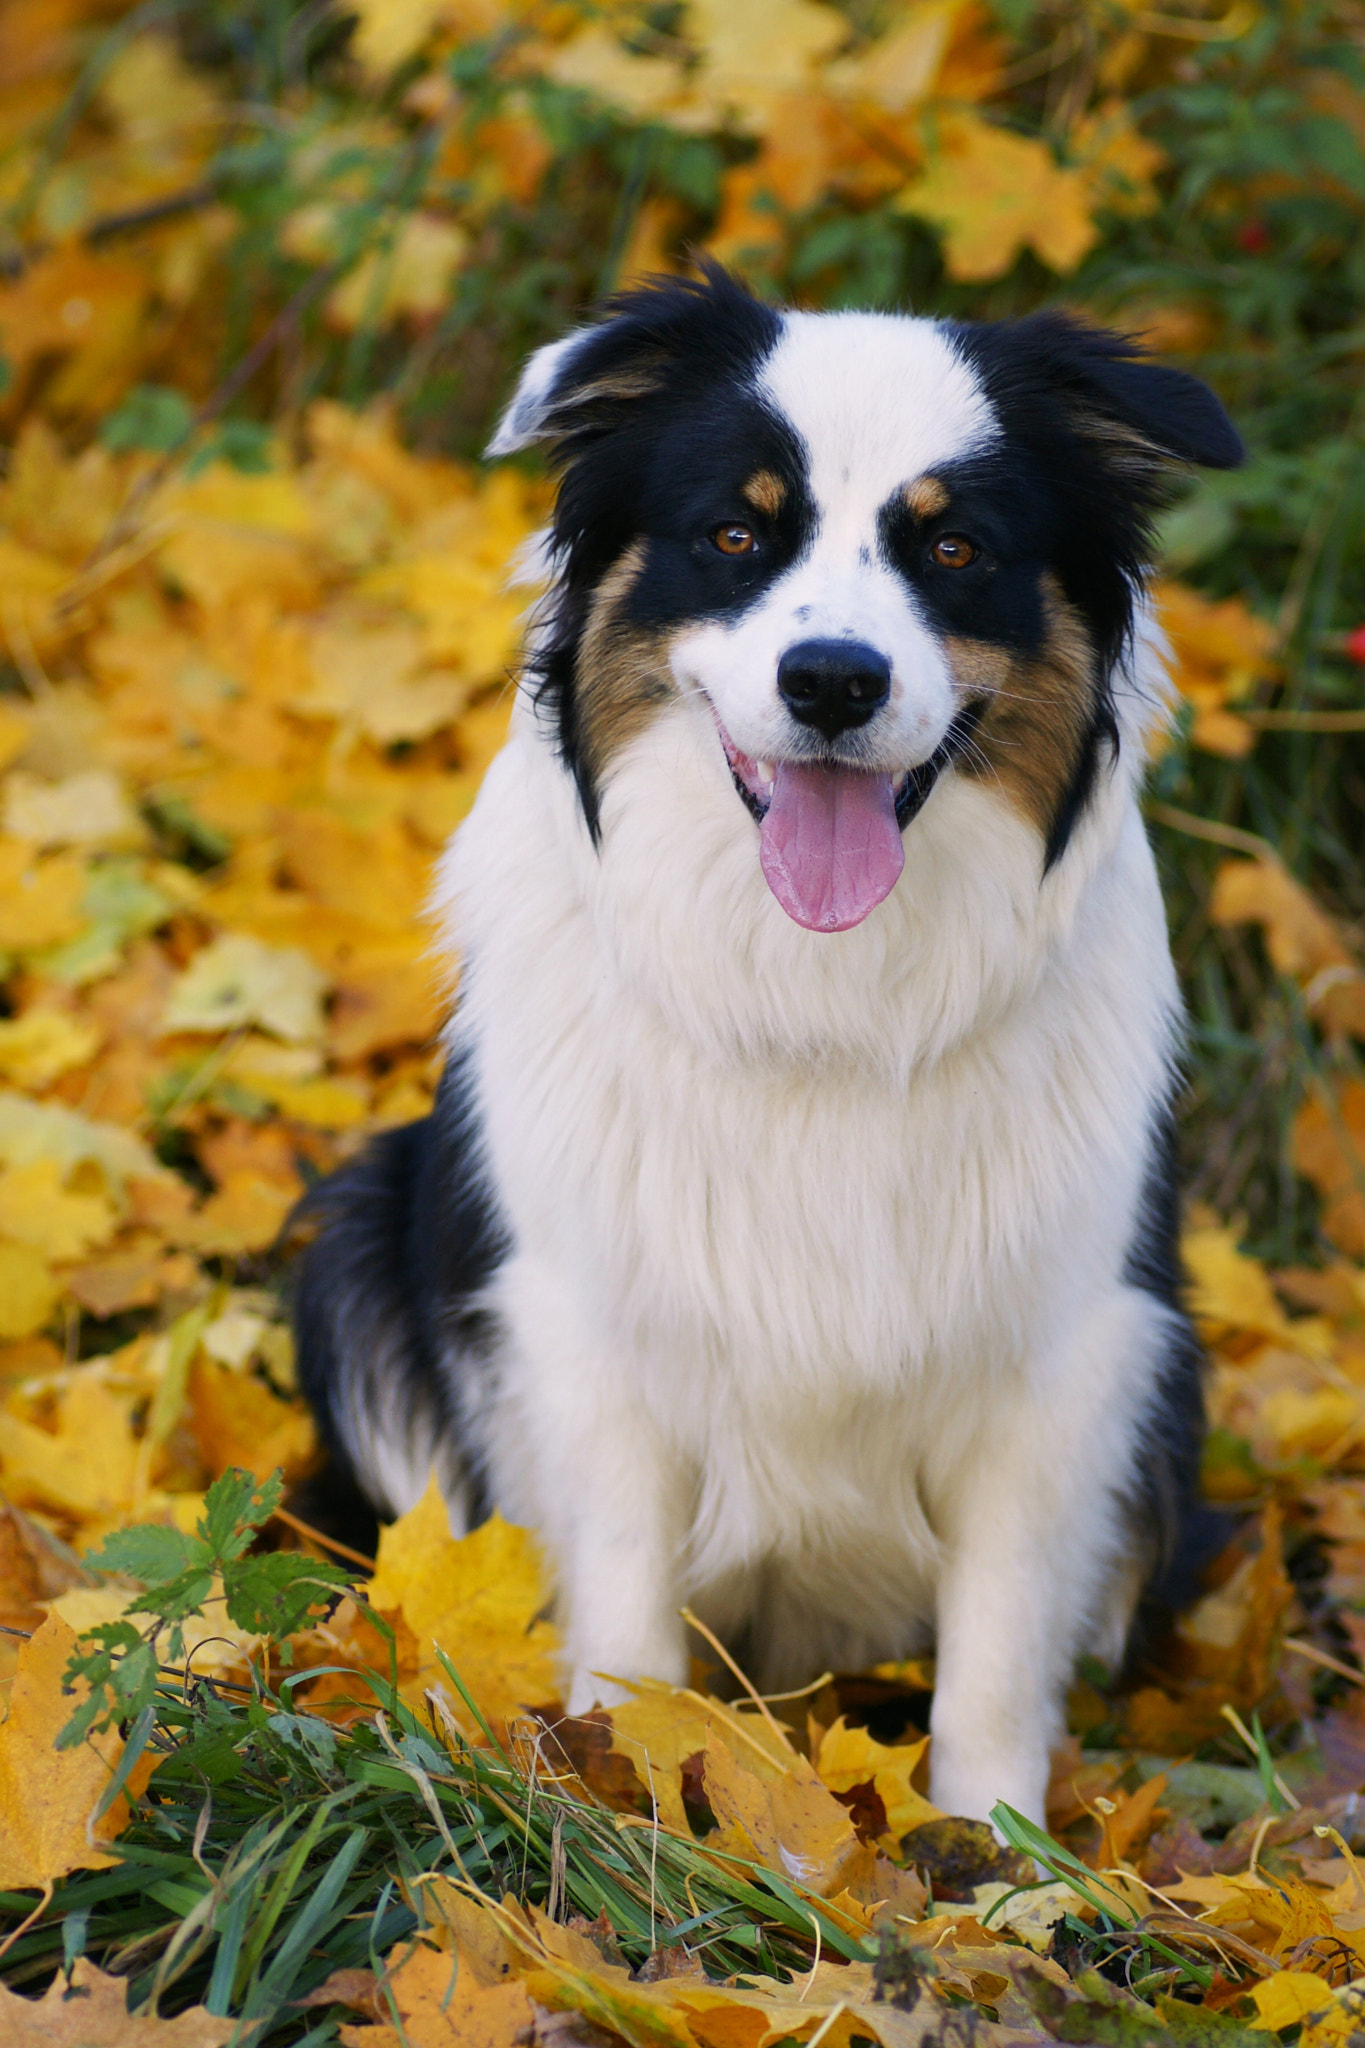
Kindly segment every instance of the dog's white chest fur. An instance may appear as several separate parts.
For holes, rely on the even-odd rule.
[[[1056,1426],[1055,1454],[1117,1459],[1145,1395],[1151,1317],[1121,1276],[1139,1204],[1147,1125],[1164,1081],[1175,1000],[1156,879],[1127,773],[1115,771],[1060,871],[1040,889],[1037,836],[983,788],[949,778],[916,823],[905,873],[885,906],[855,932],[825,937],[799,931],[763,887],[752,824],[735,802],[701,705],[683,702],[647,730],[612,777],[600,854],[590,847],[564,774],[528,711],[457,840],[442,884],[452,939],[469,961],[453,1039],[472,1056],[489,1174],[515,1247],[495,1286],[507,1337],[490,1452],[498,1501],[544,1530],[574,1591],[578,1698],[603,1691],[589,1674],[642,1668],[620,1622],[648,1569],[663,1585],[627,1623],[681,1677],[668,1608],[688,1597],[725,1627],[747,1616],[749,1653],[770,1683],[811,1675],[807,1665],[900,1654],[922,1641],[937,1606],[943,1551],[976,1501],[982,1452],[1005,1450],[992,1491],[1033,1486],[1041,1416]],[[649,1558],[607,1548],[587,1566],[582,1491],[622,1495],[621,1522]],[[1068,1534],[1091,1554],[1071,1564],[1086,1579],[1113,1546],[1109,1492]],[[656,1492],[655,1544],[641,1544],[638,1495]]]

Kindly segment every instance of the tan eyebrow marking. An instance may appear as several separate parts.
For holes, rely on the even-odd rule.
[[[919,518],[927,520],[944,512],[949,504],[949,493],[939,479],[930,475],[924,475],[905,485],[902,491],[902,498],[908,509]]]
[[[743,486],[742,495],[750,504],[770,518],[775,517],[781,509],[786,497],[786,486],[776,474],[767,470],[760,470]]]

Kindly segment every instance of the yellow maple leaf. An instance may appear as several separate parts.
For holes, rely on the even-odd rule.
[[[265,1250],[274,1244],[300,1192],[246,1165],[228,1170],[214,1193],[192,1214],[175,1224],[170,1234],[175,1243],[205,1256],[232,1255]]]
[[[466,41],[490,35],[521,11],[504,0],[354,0],[353,11],[358,18],[352,49],[363,67],[372,74],[385,74],[420,50],[435,32],[441,29]]]
[[[941,1817],[940,1812],[911,1782],[927,1751],[929,1738],[899,1747],[880,1744],[863,1728],[849,1727],[841,1716],[823,1736],[814,1764],[821,1779],[834,1793],[846,1793],[869,1781],[885,1806],[888,1827],[881,1843],[889,1854],[898,1854],[901,1838],[914,1827]]]
[[[64,1179],[87,1161],[98,1168],[113,1199],[121,1201],[126,1181],[135,1180],[163,1185],[174,1180],[135,1133],[109,1122],[90,1119],[58,1102],[38,1102],[10,1090],[0,1090],[0,1164],[19,1167],[44,1158],[57,1162]]]
[[[1294,1345],[1296,1332],[1278,1299],[1263,1265],[1240,1249],[1236,1233],[1222,1225],[1208,1224],[1186,1230],[1180,1249],[1189,1279],[1188,1302],[1208,1341],[1217,1343],[1227,1332],[1244,1332]]]
[[[203,1465],[212,1479],[234,1466],[253,1472],[262,1481],[279,1466],[291,1482],[307,1471],[317,1455],[317,1438],[311,1414],[299,1401],[285,1401],[253,1373],[231,1369],[207,1357],[196,1360],[189,1381],[188,1417]]]
[[[296,948],[273,947],[248,934],[228,932],[198,952],[173,987],[162,1018],[163,1032],[218,1032],[253,1023],[283,1039],[304,1042],[321,1038],[323,1030],[321,1000],[327,980],[308,956]]]
[[[1160,200],[1152,180],[1168,161],[1165,152],[1136,129],[1129,106],[1122,100],[1110,99],[1080,118],[1068,138],[1069,154],[1089,178],[1096,206],[1127,217],[1141,217],[1155,210]]]
[[[146,831],[132,808],[119,778],[109,770],[90,769],[53,783],[17,769],[7,778],[4,794],[3,829],[14,838],[29,841],[42,848],[79,845],[106,848],[136,846],[145,843]]]
[[[440,313],[448,302],[453,280],[469,249],[469,235],[457,224],[434,214],[415,212],[402,216],[394,225],[389,246],[370,249],[329,296],[326,309],[329,320],[343,331],[386,324],[399,317],[425,318]]]
[[[5,594],[5,603],[0,612],[0,644],[12,655],[19,646],[44,654],[64,636],[51,602],[70,580],[70,573],[62,563],[13,536],[0,532],[0,588]]]
[[[559,85],[587,92],[638,121],[670,121],[674,124],[702,125],[707,116],[687,113],[692,106],[682,65],[671,57],[627,51],[607,27],[594,23],[585,27],[577,36],[542,53],[536,69]]]
[[[102,1034],[96,1025],[76,1018],[62,1010],[33,1008],[16,1018],[0,1021],[0,1075],[26,1089],[43,1089],[62,1074],[87,1064],[101,1043]]]
[[[139,1505],[140,1445],[132,1420],[142,1401],[136,1392],[116,1392],[104,1383],[95,1364],[74,1371],[58,1399],[54,1429],[0,1408],[0,1475],[6,1495],[19,1504],[71,1517],[81,1524],[105,1524],[131,1518]],[[98,1444],[98,1457],[89,1453]]]
[[[97,95],[103,108],[133,145],[165,144],[168,139],[182,137],[203,147],[219,107],[202,71],[187,65],[170,35],[142,33],[120,48],[102,75]]]
[[[907,9],[902,19],[857,55],[839,60],[829,67],[825,81],[834,90],[873,101],[889,112],[897,112],[923,101],[934,91],[960,16],[972,10],[971,0],[924,0],[924,4]]]
[[[308,691],[292,697],[292,708],[304,715],[334,718],[385,745],[425,738],[450,722],[468,700],[470,684],[462,673],[430,669],[426,637],[415,624],[400,621],[382,624],[335,619],[321,624],[309,637],[314,680]]]
[[[926,172],[904,188],[895,203],[898,210],[927,218],[943,230],[945,262],[951,276],[962,281],[982,281],[1003,275],[1026,246],[1054,271],[1073,271],[1097,240],[1088,181],[1080,170],[1058,164],[1046,142],[1014,133],[963,110],[941,113],[936,125],[936,149]]]
[[[682,1796],[682,1765],[703,1751],[716,1732],[745,1754],[747,1767],[762,1776],[784,1771],[791,1760],[791,1751],[766,1723],[693,1691],[650,1680],[628,1681],[631,1697],[610,1709],[611,1752],[630,1760],[641,1784],[651,1792],[661,1823],[688,1837],[691,1831]]]
[[[535,2013],[526,1985],[510,1973],[494,1980],[479,1970],[462,1945],[455,1956],[421,1940],[402,1945],[388,1960],[383,1985],[397,2009],[403,2030],[401,2040],[422,2048],[510,2048],[533,2037]],[[388,2048],[401,2037],[388,2025],[345,2028],[346,2048]]]
[[[519,1709],[553,1700],[558,1692],[558,1636],[543,1614],[549,1598],[535,1536],[494,1515],[462,1539],[451,1537],[447,1508],[434,1475],[421,1502],[380,1534],[376,1572],[368,1588],[369,1601],[378,1612],[399,1612],[419,1644],[419,1670],[407,1689],[417,1701],[426,1687],[440,1685],[465,1732],[476,1732],[472,1717],[452,1687],[435,1653],[439,1645],[494,1728]]]
[[[36,860],[33,845],[16,839],[0,840],[0,952],[27,953],[58,945],[78,935],[86,921],[81,908],[87,873],[82,861],[64,853]]]
[[[63,1691],[63,1674],[77,1639],[71,1626],[51,1615],[21,1649],[6,1718],[0,1730],[0,1889],[39,1887],[74,1870],[106,1868],[118,1860],[99,1844],[112,1842],[127,1824],[130,1808],[121,1794],[99,1821],[93,1822],[94,1811],[123,1752],[123,1739],[111,1730],[69,1750],[57,1751],[54,1740],[87,1690]]]
[[[743,122],[760,123],[774,96],[795,91],[810,82],[814,67],[848,40],[848,24],[834,8],[806,0],[747,0],[739,7],[730,0],[689,0],[685,32],[701,54],[700,91],[720,118],[731,112]]]
[[[1255,743],[1256,731],[1227,707],[1246,697],[1258,682],[1275,675],[1275,628],[1237,597],[1214,602],[1179,582],[1164,580],[1152,585],[1152,597],[1157,616],[1171,648],[1171,680],[1195,711],[1190,738],[1195,745],[1228,758],[1242,758]]]
[[[823,1896],[832,1897],[871,1877],[874,1853],[859,1841],[849,1815],[806,1759],[793,1752],[786,1771],[766,1781],[746,1766],[719,1734],[713,1734],[705,1751],[703,1769],[707,1798],[720,1826],[709,1842],[714,1848],[761,1863]]]
[[[240,2031],[238,2020],[213,2016],[201,2005],[183,2009],[170,2019],[128,2011],[129,1981],[126,1976],[106,1974],[84,1956],[78,1956],[69,1973],[59,1969],[39,2000],[0,1987],[0,2036],[8,2048],[227,2048]]]
[[[1335,923],[1277,859],[1224,861],[1216,874],[1209,905],[1210,919],[1223,926],[1252,921],[1261,927],[1271,962],[1277,971],[1305,981],[1325,970],[1351,966],[1351,956]]]
[[[0,1240],[0,1339],[18,1339],[34,1335],[49,1323],[60,1297],[61,1287],[41,1254],[30,1246]],[[0,1469],[4,1454],[0,1453]]]
[[[1331,1987],[1323,1978],[1303,1971],[1281,1970],[1253,1984],[1250,1994],[1257,2011],[1255,2027],[1275,2032],[1300,2023],[1311,2015],[1324,2013],[1336,2005]]]
[[[118,1219],[113,1206],[101,1191],[79,1192],[66,1188],[58,1165],[53,1159],[38,1159],[23,1165],[0,1169],[0,1236],[33,1249],[50,1261],[73,1260],[110,1239]]]
[[[1349,1080],[1329,1092],[1325,1100],[1314,1094],[1300,1108],[1293,1126],[1294,1161],[1298,1170],[1314,1183],[1323,1201],[1321,1225],[1325,1235],[1345,1252],[1357,1258],[1365,1258],[1365,1082]]]

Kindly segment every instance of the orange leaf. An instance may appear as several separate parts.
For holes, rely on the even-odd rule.
[[[1296,1115],[1293,1131],[1294,1162],[1298,1170],[1316,1186],[1323,1203],[1321,1222],[1324,1233],[1342,1250],[1355,1257],[1365,1257],[1365,1082],[1350,1080],[1331,1093],[1326,1102],[1313,1095]]]
[[[0,1733],[0,1890],[41,1886],[76,1869],[104,1868],[118,1860],[99,1845],[114,1840],[131,1817],[127,1799],[120,1795],[97,1824],[90,1819],[124,1750],[123,1739],[111,1730],[71,1750],[57,1751],[55,1739],[88,1689],[63,1690],[63,1673],[77,1639],[72,1629],[53,1614],[21,1650],[7,1717]],[[144,1784],[153,1764],[150,1756],[140,1782]]]
[[[299,1404],[285,1402],[251,1372],[237,1371],[201,1356],[195,1362],[189,1383],[189,1414],[199,1456],[212,1479],[236,1465],[262,1479],[281,1466],[288,1481],[299,1477],[310,1467],[316,1454],[316,1439],[311,1415]]]
[[[210,2015],[201,2004],[182,2011],[170,2019],[147,2014],[130,2015],[128,2008],[128,1977],[106,1975],[83,1955],[74,1961],[69,1984],[65,1971],[58,1970],[40,2001],[22,1997],[0,1985],[0,2031],[7,2048],[224,2048],[237,2035],[238,2021]]]
[[[529,2036],[535,2015],[524,1983],[514,1978],[492,1983],[484,1982],[459,1958],[420,1941],[403,1950],[385,1973],[385,1985],[396,2003],[409,2048],[515,2048]],[[351,2048],[387,2048],[388,2041],[400,2038],[390,2026],[351,2026],[341,2028],[341,2038]]]

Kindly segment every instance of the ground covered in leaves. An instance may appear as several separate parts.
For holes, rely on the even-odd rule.
[[[776,0],[610,8],[500,0],[219,1],[129,9],[118,0],[0,0],[0,1688],[0,2040],[120,2048],[311,2042],[695,2048],[1279,2038],[1325,2048],[1365,2025],[1365,1418],[1364,740],[1365,554],[1358,376],[1365,307],[1365,24],[1351,7],[1150,13],[1120,5]],[[524,347],[555,336],[597,292],[683,257],[701,243],[785,297],[999,316],[1062,294],[1215,378],[1249,438],[1247,469],[1190,489],[1163,528],[1156,599],[1173,648],[1176,713],[1150,803],[1194,1025],[1186,1128],[1191,1298],[1212,1356],[1207,1491],[1230,1519],[1208,1592],[1125,1679],[1079,1672],[1043,1837],[1001,1809],[998,1840],[926,1801],[929,1663],[823,1676],[801,1697],[761,1704],[716,1654],[685,1692],[645,1685],[624,1708],[565,1721],[550,1593],[532,1537],[495,1519],[456,1543],[432,1495],[360,1558],[320,1545],[301,1512],[317,1448],[294,1388],[277,1233],[310,1181],[431,1101],[443,1008],[421,914],[432,863],[502,737],[543,477],[472,460]]]

